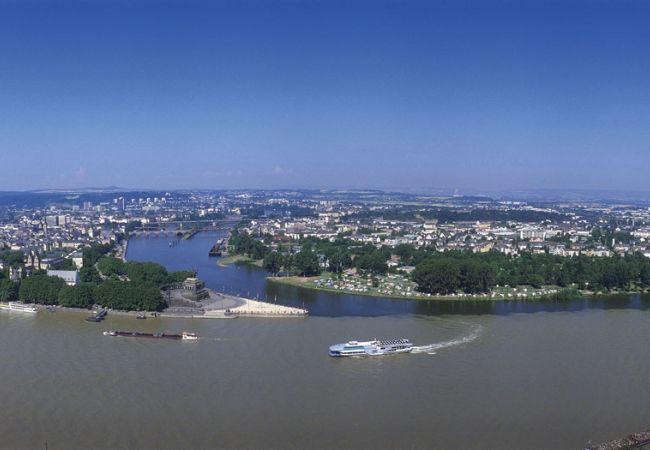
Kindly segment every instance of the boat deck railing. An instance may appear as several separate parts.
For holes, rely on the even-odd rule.
[[[411,342],[407,339],[394,339],[390,340],[379,340],[378,342],[382,345],[398,345],[411,344]]]

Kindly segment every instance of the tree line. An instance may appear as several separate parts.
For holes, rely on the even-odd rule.
[[[151,262],[141,262],[131,261],[125,262],[121,259],[113,257],[104,257],[98,261],[97,267],[102,274],[110,280],[123,280],[127,279],[134,282],[143,283],[151,283],[157,286],[182,281],[195,274],[189,271],[168,272],[162,265]]]
[[[585,256],[565,257],[547,254],[524,253],[519,256],[511,256],[496,252],[478,253],[453,251],[441,252],[428,248],[417,249],[407,243],[392,248],[385,246],[379,248],[369,244],[362,245],[345,238],[338,238],[333,241],[309,237],[301,239],[298,243],[302,248],[297,254],[290,251],[297,243],[280,244],[278,251],[273,251],[261,240],[240,232],[238,239],[245,244],[238,247],[240,251],[255,249],[255,255],[264,254],[263,267],[274,275],[282,271],[298,275],[311,276],[320,274],[322,269],[321,263],[327,263],[327,270],[335,274],[354,267],[360,272],[376,276],[396,269],[388,269],[387,262],[392,256],[399,257],[400,265],[414,267],[411,277],[418,285],[419,291],[433,294],[470,293],[488,293],[498,286],[517,286],[526,285],[534,287],[553,286],[600,292],[645,290],[650,289],[650,259],[640,254],[608,257],[591,257]],[[613,236],[604,233],[594,236],[596,240],[606,240]],[[615,236],[624,239],[622,234]]]
[[[0,260],[4,261],[6,266],[5,269],[6,271],[10,267],[16,268],[24,264],[25,259],[25,255],[23,251],[17,251],[8,249],[0,251]]]
[[[454,252],[447,253],[431,253],[415,266],[412,276],[420,291],[435,294],[447,294],[456,292],[475,293],[488,293],[497,286],[507,286],[528,285],[538,288],[545,286],[575,287],[581,290],[604,291],[618,290],[623,291],[644,290],[650,288],[650,259],[640,254],[608,257],[588,257],[583,255],[570,258],[546,254],[538,254],[526,253],[517,257],[513,257],[494,252],[481,254]]]
[[[164,267],[156,263],[124,262],[116,258],[104,257],[98,260],[98,267],[107,267],[110,274],[104,281],[99,277],[92,281],[83,281],[75,286],[69,286],[59,277],[48,276],[44,273],[37,273],[18,282],[14,282],[7,279],[0,279],[0,300],[5,301],[19,300],[28,303],[34,303],[72,307],[89,308],[96,304],[120,310],[157,311],[164,309],[167,305],[160,291],[160,286],[168,283],[182,281],[194,273],[185,271],[173,272],[169,273]],[[118,278],[122,275],[128,277],[128,281]]]
[[[261,241],[253,238],[246,233],[239,232],[239,230],[235,228],[232,232],[228,243],[233,253],[240,255],[245,255],[255,259],[263,259],[269,251],[269,248]]]
[[[498,222],[515,221],[532,223],[545,221],[560,222],[567,219],[567,214],[545,211],[482,209],[462,210],[447,208],[397,208],[361,211],[347,217],[347,221],[368,220],[381,217],[385,220],[410,221],[425,219],[429,220],[434,219],[444,223],[463,221],[494,221]]]
[[[365,273],[370,273],[375,275],[387,273],[388,269],[387,261],[391,255],[391,251],[387,246],[379,249],[370,244],[358,245],[347,239],[340,238],[332,242],[326,239],[310,238],[304,238],[299,241],[300,251],[292,252],[296,244],[291,244],[283,250],[273,251],[265,242],[271,242],[268,236],[263,239],[257,239],[245,233],[234,232],[229,242],[232,253],[244,255],[254,259],[263,259],[263,268],[276,275],[281,271],[303,276],[314,276],[320,274],[323,268],[320,263],[327,263],[327,270],[339,274],[348,269],[354,267]]]

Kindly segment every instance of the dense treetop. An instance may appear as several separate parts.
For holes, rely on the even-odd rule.
[[[275,252],[262,241],[242,233],[238,235],[239,242],[246,244],[235,247],[234,251],[255,248],[258,255],[264,255],[264,267],[274,274],[284,271],[303,276],[316,275],[324,268],[337,275],[348,268],[356,268],[358,272],[373,275],[380,275],[389,272],[387,261],[392,258],[402,266],[413,266],[414,270],[410,276],[417,284],[420,292],[444,295],[463,292],[469,294],[490,292],[498,286],[517,286],[526,285],[534,287],[552,286],[602,292],[614,290],[623,291],[650,289],[650,259],[639,254],[609,257],[591,257],[585,256],[565,257],[546,254],[525,253],[515,257],[496,252],[479,253],[465,252],[438,252],[430,248],[417,249],[406,244],[391,248],[384,246],[378,248],[369,244],[361,245],[345,238],[338,238],[332,242],[315,238],[305,238],[296,243],[281,244]],[[607,241],[613,237],[624,241],[628,236],[622,233],[614,234],[603,233],[592,237],[598,241]],[[301,251],[293,252],[298,247]]]
[[[104,256],[111,248],[104,246],[95,246],[84,249],[84,262],[89,264],[80,270],[81,285],[69,286],[61,278],[49,276],[39,271],[17,283],[6,279],[0,279],[0,301],[20,300],[29,303],[33,303],[88,308],[96,304],[120,310],[161,310],[167,306],[159,288],[165,284],[182,281],[194,273],[185,271],[169,273],[164,267],[156,263],[126,262],[114,257]]]

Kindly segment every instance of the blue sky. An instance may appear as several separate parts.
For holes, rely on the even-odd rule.
[[[215,2],[185,1],[0,1],[0,190],[118,185],[145,188],[338,187],[414,190],[441,188],[481,191],[545,188],[568,189],[650,189],[650,2],[566,1],[247,1]]]

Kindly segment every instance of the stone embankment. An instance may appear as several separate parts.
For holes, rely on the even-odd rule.
[[[308,315],[308,311],[304,309],[285,306],[274,303],[269,303],[217,292],[207,289],[209,297],[198,301],[180,300],[180,291],[172,290],[168,301],[174,305],[161,313],[161,317],[206,318],[264,317],[304,317]]]
[[[115,251],[114,256],[126,262],[126,256],[128,249],[129,240],[130,239],[126,238],[120,242],[115,248]]]
[[[240,316],[253,317],[300,317],[308,315],[308,311],[305,309],[290,307],[287,306],[247,299],[241,299],[245,301],[242,305],[229,309],[230,313]]]
[[[635,449],[650,449],[650,430],[628,435],[627,437],[610,441],[593,446],[589,446],[584,450],[612,450]]]

